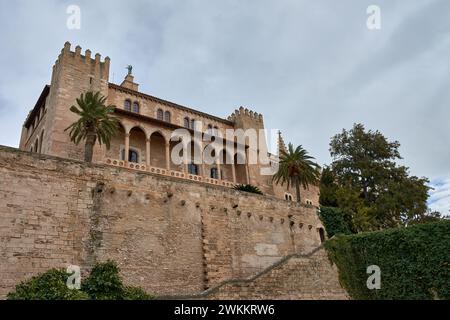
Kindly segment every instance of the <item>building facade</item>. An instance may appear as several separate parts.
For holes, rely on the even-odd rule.
[[[77,46],[73,52],[70,45],[67,41],[53,67],[51,83],[45,86],[35,106],[29,114],[23,126],[20,143],[20,150],[78,160],[83,159],[84,151],[83,145],[78,146],[71,142],[68,133],[65,129],[77,120],[77,115],[68,110],[81,94],[88,91],[98,91],[107,98],[107,104],[116,106],[114,115],[120,120],[118,134],[112,138],[110,150],[96,143],[93,162],[184,179],[231,188],[238,184],[252,184],[261,189],[265,195],[273,196],[288,201],[295,201],[295,192],[272,182],[272,176],[261,174],[262,164],[249,162],[250,154],[267,154],[270,162],[264,166],[269,167],[277,161],[277,157],[267,153],[267,144],[263,136],[258,136],[258,143],[255,145],[245,140],[245,145],[238,148],[238,140],[231,141],[235,148],[225,148],[230,142],[226,140],[217,155],[213,151],[214,163],[206,163],[202,157],[205,146],[203,140],[190,142],[186,147],[190,152],[189,158],[180,164],[174,162],[171,155],[179,142],[171,140],[172,134],[176,129],[184,129],[193,137],[199,132],[213,134],[219,133],[224,136],[227,130],[264,130],[264,120],[262,115],[241,107],[226,119],[208,114],[140,92],[131,71],[120,85],[109,83],[110,58],[101,59],[101,54],[96,54],[93,58],[90,49],[81,54],[81,47]],[[312,186],[308,189],[302,190],[302,203],[318,207],[319,196],[318,189]],[[284,145],[280,134],[280,148]]]

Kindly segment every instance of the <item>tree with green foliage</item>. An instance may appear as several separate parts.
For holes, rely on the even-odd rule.
[[[333,172],[331,168],[327,166],[323,168],[320,181],[320,196],[319,201],[321,206],[330,207],[336,207],[338,206],[336,194],[337,194],[338,185],[336,184],[335,179]]]
[[[330,150],[333,161],[331,165],[331,172],[322,180],[326,198],[324,201],[335,201],[338,207],[351,216],[352,228],[358,232],[384,229],[406,224],[427,214],[428,185],[428,179],[409,175],[407,167],[397,165],[396,161],[402,159],[398,150],[400,145],[398,141],[390,142],[378,131],[366,130],[362,124],[355,124],[351,130],[344,130],[332,138],[330,145]],[[331,176],[333,182],[328,181]]]
[[[311,185],[318,185],[320,180],[320,167],[317,163],[313,162],[314,158],[308,154],[308,152],[301,146],[294,148],[293,144],[289,143],[287,150],[281,150],[278,172],[273,176],[273,180],[276,184],[287,185],[287,188],[295,187],[297,202],[301,204],[301,195],[300,188],[302,187],[306,189]]]
[[[347,220],[348,216],[341,209],[334,207],[329,207],[321,206],[319,213],[320,218],[326,230],[328,235],[330,238],[336,235],[343,234],[347,235],[353,233],[351,229],[351,223]]]
[[[418,215],[412,218],[409,222],[410,225],[429,223],[437,222],[450,219],[450,217],[443,215],[439,212],[428,209],[427,213],[424,215]]]
[[[81,141],[85,140],[85,161],[91,163],[93,156],[93,148],[97,140],[100,145],[105,144],[107,149],[109,149],[111,138],[116,134],[118,127],[118,120],[112,116],[114,112],[115,107],[111,105],[106,106],[106,97],[102,96],[99,92],[95,92],[89,91],[77,98],[77,105],[70,106],[70,111],[78,115],[79,119],[65,130],[66,131],[70,130],[69,133],[71,141],[78,145]]]
[[[107,261],[106,263],[98,264],[92,269],[89,276],[86,280],[82,282],[82,290],[88,293],[90,297],[95,300],[117,300],[122,299],[124,288],[119,273],[119,268],[116,263],[111,261]]]

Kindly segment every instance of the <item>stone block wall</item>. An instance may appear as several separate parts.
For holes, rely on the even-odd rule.
[[[242,193],[229,189],[195,182],[103,165],[87,165],[81,162],[25,152],[0,146],[0,298],[5,296],[19,282],[54,267],[65,268],[70,264],[79,265],[86,274],[95,262],[112,259],[119,263],[126,284],[139,286],[150,292],[160,295],[196,294],[227,280],[255,275],[290,253],[307,252],[321,244],[317,229],[322,227],[316,213],[316,208],[300,206],[274,198]]]
[[[226,282],[219,286],[210,290],[201,296],[205,299],[216,300],[315,300],[344,300],[348,299],[348,295],[339,284],[337,270],[336,266],[332,265],[324,248],[320,248],[307,255],[296,254],[291,255],[281,260],[260,273],[250,278],[239,280],[234,280]]]

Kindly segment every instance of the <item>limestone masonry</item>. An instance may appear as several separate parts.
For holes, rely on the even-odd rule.
[[[260,174],[261,166],[252,164],[221,164],[220,160],[214,166],[174,165],[168,155],[171,151],[170,132],[177,128],[187,127],[194,135],[197,121],[215,130],[231,128],[264,128],[262,116],[242,108],[225,120],[141,93],[130,72],[120,86],[108,82],[110,59],[102,61],[98,53],[93,60],[89,50],[82,56],[80,46],[72,53],[67,42],[53,69],[51,84],[45,88],[24,124],[19,150],[0,146],[0,298],[4,298],[19,282],[52,268],[65,268],[69,265],[79,265],[85,275],[96,262],[112,259],[119,264],[126,284],[137,286],[160,296],[214,299],[346,299],[347,295],[339,285],[337,272],[321,246],[324,239],[324,228],[318,217],[318,189],[302,190],[304,204],[292,203],[291,190],[273,184],[271,178]],[[121,130],[109,150],[96,146],[93,164],[82,163],[83,147],[72,144],[64,130],[77,119],[68,110],[78,96],[88,90],[97,90],[108,97],[108,103],[116,105],[116,116],[120,118]],[[248,182],[259,187],[266,194],[262,196],[232,190],[233,185]]]
[[[281,186],[274,185],[270,176],[260,175],[263,165],[249,163],[248,158],[249,154],[267,153],[267,144],[264,137],[258,138],[258,146],[254,146],[246,142],[243,156],[236,150],[225,150],[225,140],[223,150],[218,154],[215,165],[197,164],[193,154],[206,145],[191,143],[192,155],[191,163],[178,165],[173,162],[170,156],[177,143],[171,141],[171,133],[177,129],[187,129],[193,137],[196,132],[217,132],[225,135],[226,130],[264,129],[264,121],[262,115],[241,107],[227,119],[223,119],[139,92],[139,86],[132,75],[128,74],[120,86],[109,82],[110,57],[106,57],[103,62],[99,53],[93,59],[88,49],[83,56],[78,45],[72,53],[70,43],[66,43],[54,65],[50,85],[45,86],[40,97],[24,123],[20,143],[21,150],[79,160],[83,159],[84,151],[83,145],[77,146],[70,142],[68,133],[63,130],[77,120],[77,115],[69,111],[70,106],[76,104],[76,98],[86,91],[98,91],[107,98],[107,104],[116,106],[115,115],[120,121],[120,131],[112,141],[110,150],[96,145],[94,156],[95,162],[137,170],[150,172],[230,187],[239,184],[251,184],[257,186],[266,194],[273,195],[281,199],[292,199],[293,191]],[[304,203],[317,206],[319,197],[317,188],[312,186],[302,192]],[[274,155],[267,154],[272,163],[278,161]],[[238,161],[239,156],[246,157],[244,164]],[[285,147],[281,139],[280,148]]]
[[[224,281],[257,276],[253,282],[227,284],[212,292],[210,298],[346,298],[345,292],[339,287],[337,273],[322,250],[305,258],[293,257],[281,263],[285,256],[296,253],[309,253],[321,245],[319,230],[323,227],[313,206],[302,206],[275,198],[242,193],[229,188],[104,165],[87,165],[78,161],[25,152],[0,146],[0,297],[4,297],[19,282],[54,267],[65,268],[69,265],[79,265],[86,274],[95,262],[110,259],[117,261],[127,284],[140,286],[152,293],[172,296],[197,294],[219,285]]]

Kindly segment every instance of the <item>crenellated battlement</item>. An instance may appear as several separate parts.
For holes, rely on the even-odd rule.
[[[82,53],[82,48],[78,44],[75,48],[75,51],[71,51],[71,42],[66,42],[60,54],[53,67],[54,74],[62,64],[69,64],[73,66],[77,66],[80,68],[88,69],[86,70],[90,74],[103,80],[109,80],[109,75],[110,65],[111,59],[107,56],[102,62],[100,53],[95,54],[94,58],[92,58],[92,53],[89,49],[85,50],[84,55]]]
[[[235,112],[230,116],[228,118],[229,121],[236,121],[236,119],[241,117],[245,117],[261,121],[263,120],[263,115],[256,112],[250,110],[241,106],[239,109],[235,110]]]

